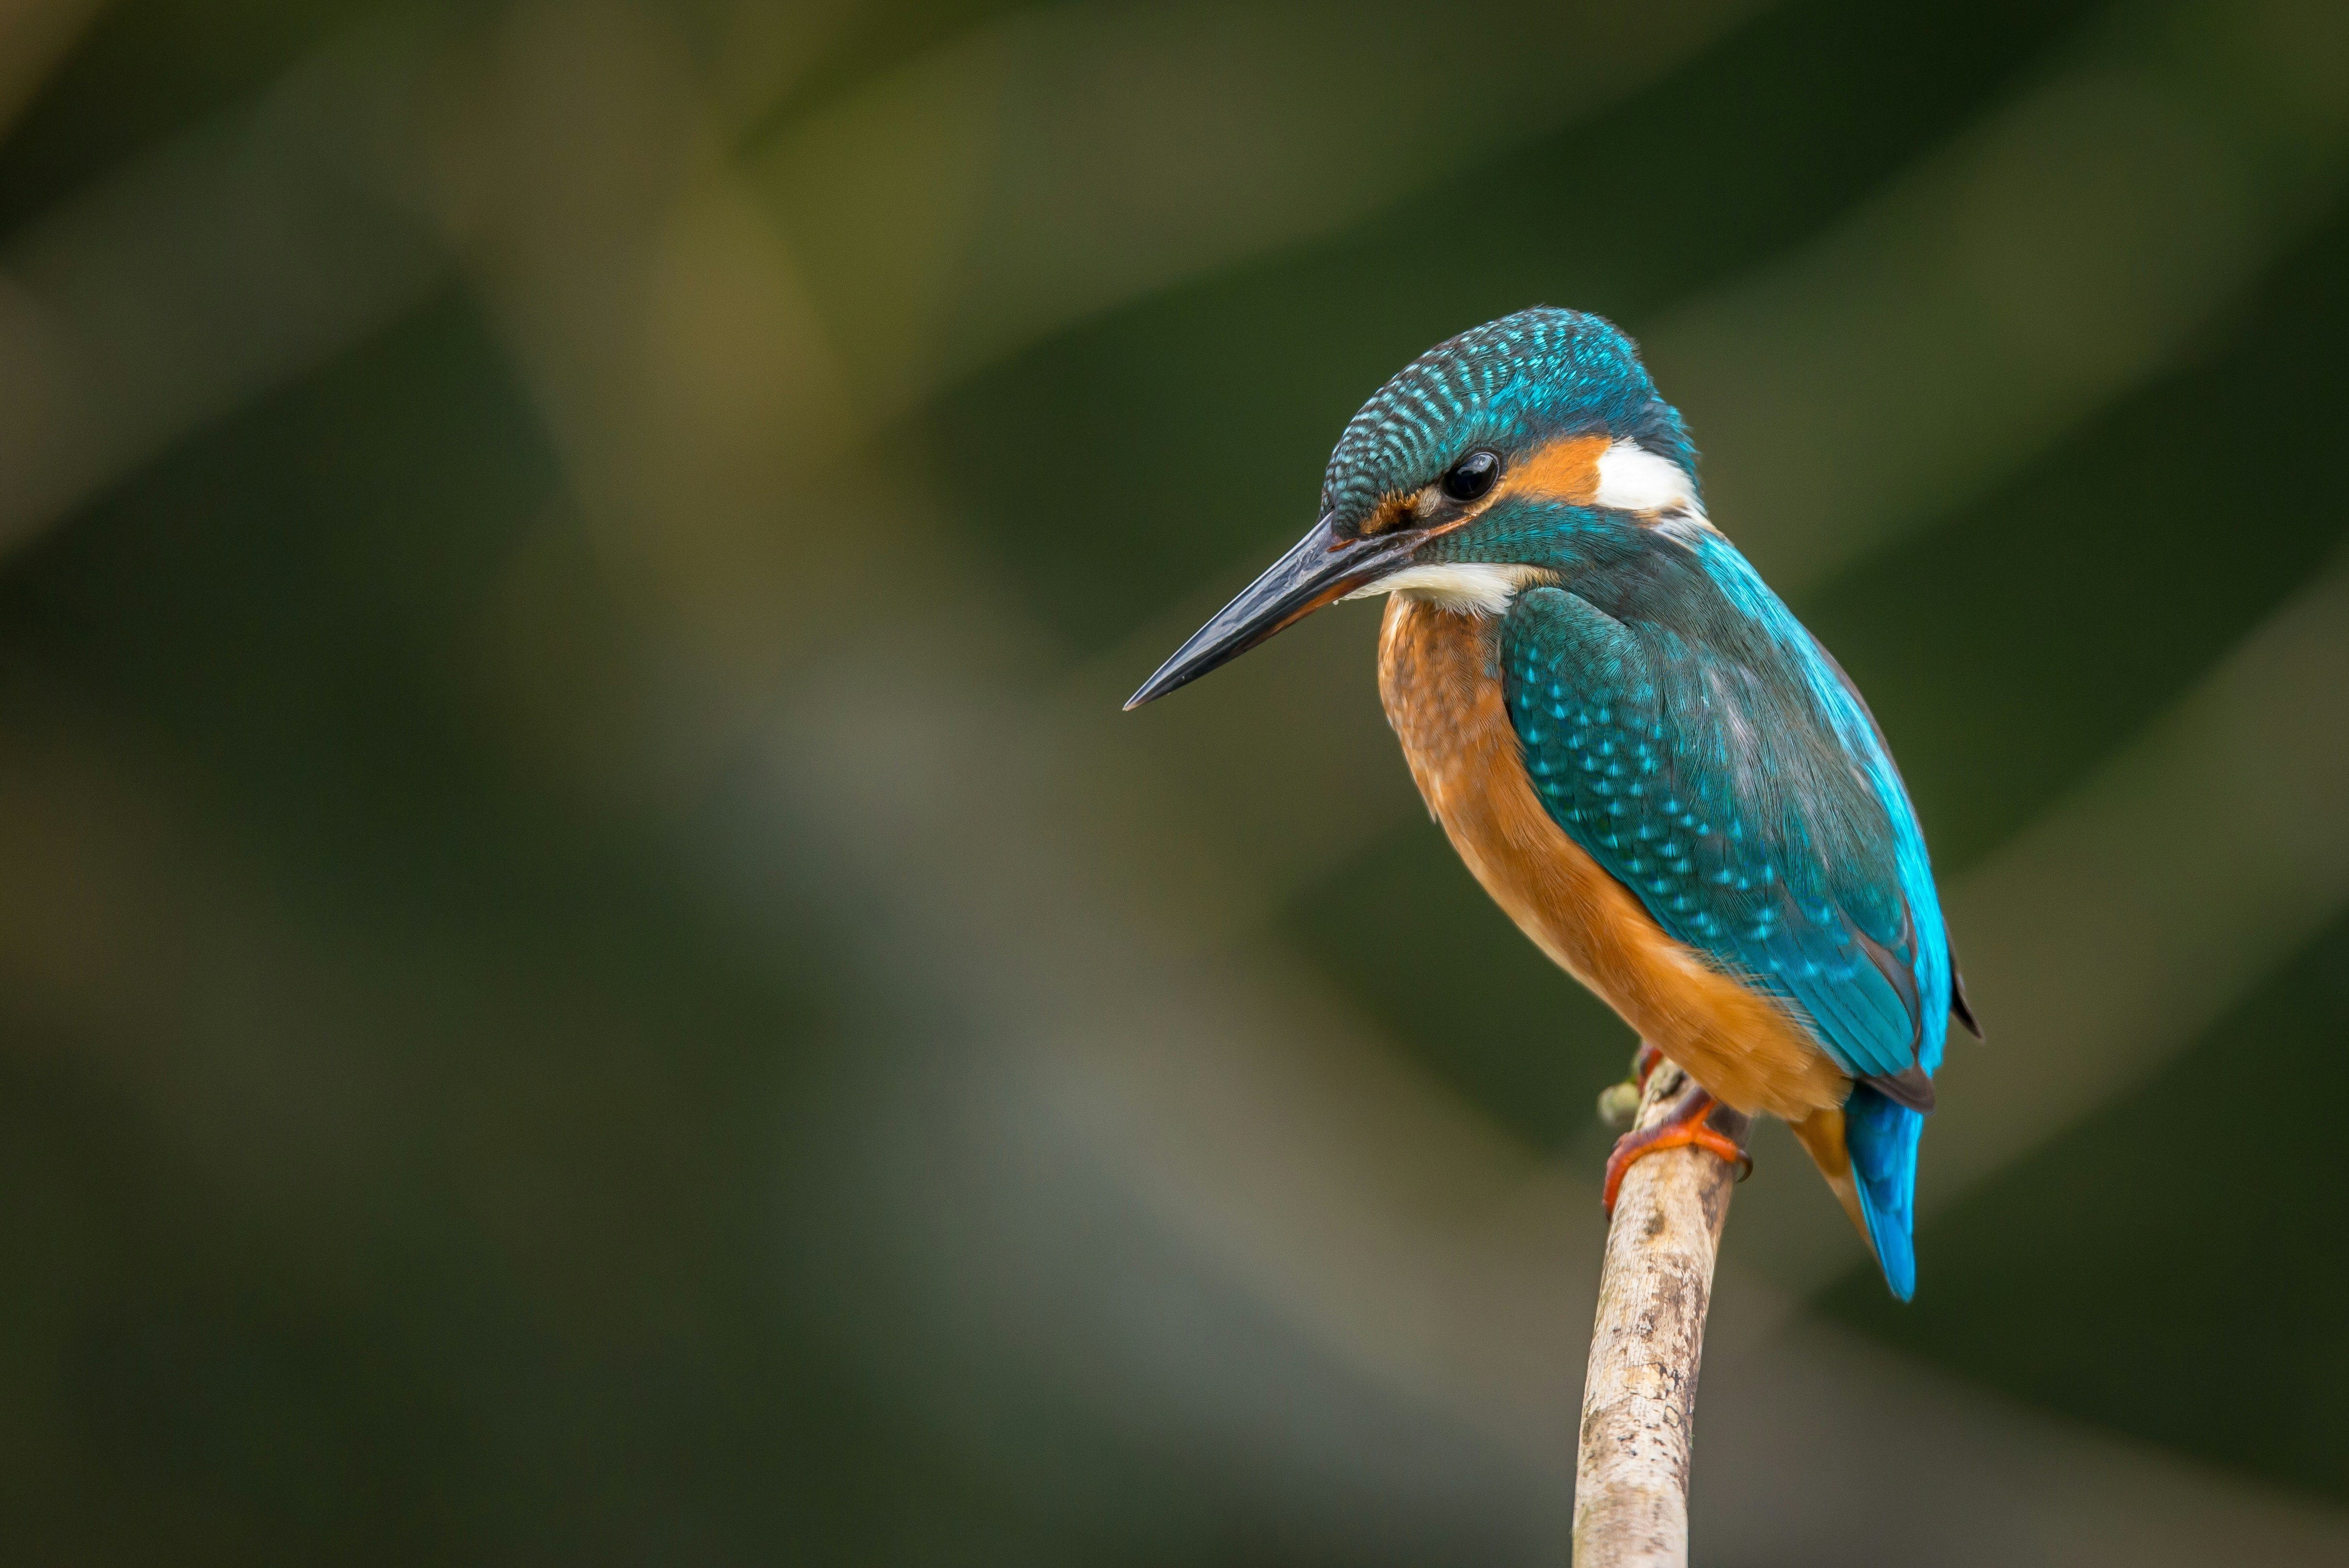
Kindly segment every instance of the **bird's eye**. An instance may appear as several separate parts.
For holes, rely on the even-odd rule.
[[[1454,501],[1466,502],[1478,499],[1491,490],[1500,475],[1502,466],[1499,458],[1490,450],[1480,449],[1467,454],[1444,473],[1440,482],[1444,494]]]

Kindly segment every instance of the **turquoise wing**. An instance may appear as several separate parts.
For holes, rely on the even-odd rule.
[[[1627,625],[1565,590],[1537,587],[1519,594],[1500,630],[1504,695],[1532,783],[1548,813],[1578,844],[1635,894],[1665,932],[1795,1009],[1838,1066],[1909,1107],[1930,1109],[1940,1030],[1924,1062],[1927,1021],[1920,1006],[1919,932],[1903,885],[1903,835],[1918,835],[1903,797],[1892,803],[1823,699],[1824,682],[1841,682],[1815,645],[1748,638],[1731,655],[1651,624]]]

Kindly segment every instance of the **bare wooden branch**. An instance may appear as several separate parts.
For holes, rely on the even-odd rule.
[[[1573,1531],[1575,1568],[1685,1568],[1688,1548],[1687,1503],[1695,1396],[1717,1249],[1738,1171],[1707,1149],[1680,1146],[1637,1160],[1624,1175],[1609,1229],[1582,1407]],[[1666,1120],[1697,1088],[1676,1066],[1665,1060],[1651,1076],[1640,1100],[1634,1128],[1648,1130]],[[1724,1107],[1713,1111],[1711,1125],[1743,1144],[1749,1120]]]

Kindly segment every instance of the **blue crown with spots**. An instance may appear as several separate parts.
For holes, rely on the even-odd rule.
[[[1479,446],[1518,449],[1553,437],[1601,430],[1676,461],[1694,478],[1696,454],[1678,412],[1661,399],[1630,337],[1603,317],[1567,309],[1534,306],[1463,333],[1423,353],[1387,382],[1349,422],[1330,460],[1320,506],[1344,524],[1360,522],[1387,496],[1412,493],[1433,480],[1458,458]]]

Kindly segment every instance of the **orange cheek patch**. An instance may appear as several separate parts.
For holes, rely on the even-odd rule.
[[[1413,524],[1417,521],[1408,499],[1391,497],[1381,501],[1376,509],[1361,525],[1360,531],[1365,536],[1381,534]]]
[[[1546,500],[1576,505],[1591,505],[1599,488],[1599,459],[1611,442],[1603,433],[1558,438],[1537,449],[1530,457],[1516,464],[1505,477],[1495,496]]]

